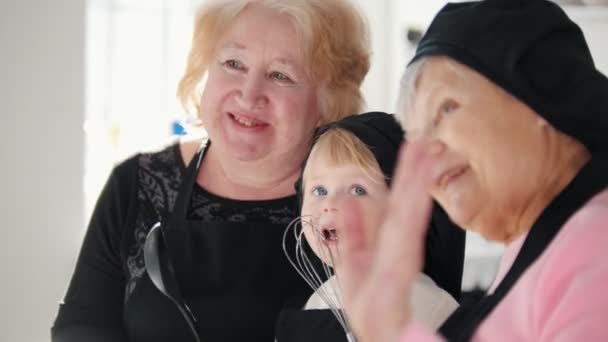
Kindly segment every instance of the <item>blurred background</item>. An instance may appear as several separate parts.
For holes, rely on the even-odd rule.
[[[49,330],[68,283],[92,207],[113,165],[138,151],[153,150],[167,144],[183,133],[183,124],[189,120],[175,98],[175,89],[184,66],[191,33],[193,13],[202,0],[0,0],[0,187],[2,194],[0,201],[0,341],[50,341]],[[363,86],[369,110],[394,111],[399,77],[412,53],[418,39],[444,0],[357,0],[368,19],[372,30],[373,55],[371,71]],[[561,2],[567,12],[583,29],[600,70],[608,74],[608,46],[604,37],[608,29],[608,8],[594,0],[578,1],[570,0]],[[467,290],[487,287],[493,278],[503,248],[469,235],[463,287]]]

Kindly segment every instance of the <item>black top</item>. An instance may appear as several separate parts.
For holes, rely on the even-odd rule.
[[[178,195],[178,189],[185,177],[186,166],[182,162],[178,144],[159,152],[134,156],[117,166],[113,171],[99,199],[91,219],[68,291],[52,329],[52,338],[54,342],[91,341],[192,341],[189,328],[175,305],[158,291],[149,278],[144,266],[143,247],[150,228],[161,219],[170,215]],[[282,254],[281,238],[284,230],[297,213],[298,204],[295,196],[269,201],[244,201],[230,200],[216,196],[194,184],[185,219],[189,226],[205,236],[208,245],[196,249],[206,258],[192,274],[182,290],[185,300],[198,320],[197,329],[202,341],[272,341],[276,316],[288,298],[307,298],[312,292],[292,269]],[[464,257],[464,232],[452,225],[429,229],[424,271],[439,285],[458,298]]]
[[[178,145],[174,145],[158,153],[138,155],[118,165],[112,173],[99,199],[89,226],[71,283],[52,330],[53,341],[189,341],[188,328],[176,307],[153,286],[145,270],[142,248],[148,231],[162,217],[168,216],[178,196],[177,191],[187,169],[181,159]],[[295,196],[270,201],[235,201],[213,195],[198,186],[194,186],[187,213],[188,221],[195,222],[203,221],[214,239],[211,246],[204,249],[216,251],[221,258],[213,260],[213,269],[221,272],[200,272],[215,282],[203,285],[203,292],[184,288],[184,297],[200,322],[212,320],[213,324],[200,333],[204,341],[236,341],[245,338],[250,341],[268,341],[273,339],[274,320],[284,301],[288,298],[308,295],[312,292],[291,268],[282,255],[281,241],[284,228],[297,214],[297,201]],[[240,267],[244,264],[250,269],[253,262],[265,265],[255,275]],[[256,281],[256,286],[244,283]],[[273,259],[270,265],[264,260]],[[220,230],[226,234],[214,234]],[[213,312],[206,311],[213,306]]]
[[[276,342],[283,342],[348,342],[344,329],[336,318],[333,312],[329,309],[302,310],[301,308],[305,305],[305,300],[293,300],[280,314],[276,326]]]

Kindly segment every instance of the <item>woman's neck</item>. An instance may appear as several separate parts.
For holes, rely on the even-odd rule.
[[[529,231],[544,210],[572,181],[583,167],[590,160],[591,156],[588,150],[583,145],[569,137],[563,135],[560,137],[555,136],[550,138],[552,142],[547,149],[546,158],[544,165],[545,172],[541,172],[541,177],[539,180],[539,190],[535,192],[516,220],[515,230],[505,238],[505,243],[509,243]]]
[[[226,198],[242,200],[270,200],[289,196],[295,194],[294,184],[300,175],[303,156],[289,160],[271,160],[247,161],[231,160],[219,157],[211,144],[199,170],[197,178],[197,183],[208,191]]]

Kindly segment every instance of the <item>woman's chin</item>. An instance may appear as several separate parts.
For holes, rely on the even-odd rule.
[[[267,150],[268,144],[262,144],[232,137],[228,138],[225,136],[210,136],[212,146],[218,149],[222,156],[235,160],[247,162],[248,161],[254,161],[262,159],[269,154]]]
[[[253,161],[262,159],[269,154],[271,148],[274,144],[271,138],[268,134],[263,132],[251,133],[242,132],[229,127],[222,127],[216,132],[210,132],[209,136],[213,146],[215,145],[222,153],[226,157],[241,161]]]
[[[451,221],[463,229],[471,231],[475,231],[475,228],[473,226],[473,220],[474,216],[471,209],[462,206],[454,205],[444,205],[440,203],[440,204],[444,209]]]

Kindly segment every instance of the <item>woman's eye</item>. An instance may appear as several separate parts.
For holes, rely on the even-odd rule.
[[[315,196],[323,196],[327,195],[327,190],[322,186],[317,186],[312,190],[312,194]]]
[[[457,101],[451,100],[446,100],[441,104],[440,111],[441,114],[448,114],[452,112],[458,108],[458,103],[455,102]]]
[[[280,72],[275,71],[270,73],[270,77],[279,81],[284,82],[292,82],[291,78],[285,74],[281,72]]]
[[[363,187],[359,186],[353,186],[351,190],[351,194],[357,196],[362,196],[367,194],[367,192]]]
[[[443,116],[450,114],[456,110],[459,106],[457,102],[453,100],[449,99],[442,102],[439,108],[439,112],[435,115],[432,123],[432,127],[437,127],[443,118]]]
[[[240,70],[244,69],[244,67],[242,63],[236,60],[227,60],[221,64],[231,69],[235,69]]]

